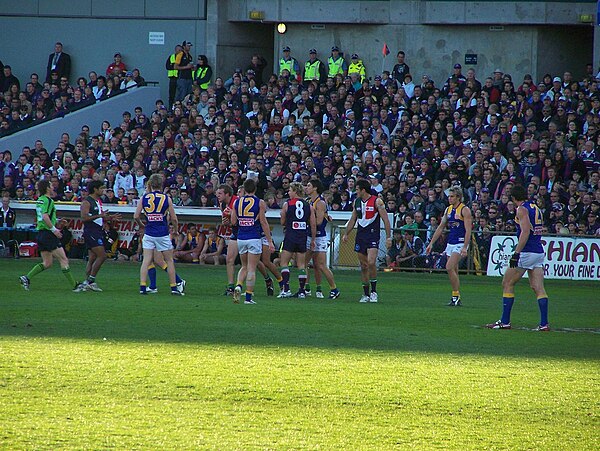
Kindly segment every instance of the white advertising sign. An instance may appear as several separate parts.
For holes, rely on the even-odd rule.
[[[594,280],[600,281],[600,239],[594,238],[564,237],[543,237],[542,242],[545,253],[544,274],[546,279]],[[511,256],[517,244],[517,236],[493,236],[491,243],[487,271],[487,276],[503,276],[508,265]]]

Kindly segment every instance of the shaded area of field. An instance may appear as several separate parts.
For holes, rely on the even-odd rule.
[[[6,287],[0,303],[0,335],[122,340],[270,346],[293,346],[325,348],[528,356],[595,359],[600,355],[599,338],[586,333],[560,334],[535,334],[522,331],[492,331],[471,327],[496,320],[500,314],[500,280],[496,278],[463,277],[463,308],[447,308],[448,285],[443,275],[393,273],[379,274],[379,291],[381,302],[377,304],[359,304],[360,282],[355,271],[338,271],[337,280],[343,294],[339,300],[296,299],[282,300],[266,297],[262,280],[257,287],[257,306],[235,305],[222,294],[225,276],[224,270],[181,265],[180,272],[188,281],[186,296],[180,299],[167,294],[166,274],[159,274],[160,294],[143,297],[137,294],[137,265],[107,263],[98,280],[105,293],[70,293],[57,267],[35,278],[30,292],[24,292],[17,284],[16,274],[28,266],[25,262],[19,262],[0,274],[0,285]],[[590,283],[548,281],[551,325],[557,328],[600,329],[600,303],[594,295],[600,287]],[[513,317],[514,328],[534,328],[538,320],[537,304],[525,281],[518,288]],[[75,263],[74,273],[81,273],[84,269]]]

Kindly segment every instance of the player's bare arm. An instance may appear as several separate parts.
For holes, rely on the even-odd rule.
[[[465,229],[464,245],[460,253],[463,258],[467,255],[469,244],[471,239],[472,225],[472,213],[468,207],[464,206],[462,210],[462,213]]]
[[[386,234],[386,247],[390,249],[392,242],[391,227],[389,219],[383,200],[379,197],[376,201],[376,205],[378,212],[384,223],[385,230]]]
[[[272,240],[270,229],[268,222],[266,218],[266,203],[262,200],[260,200],[259,205],[259,218],[263,232],[269,244],[269,249],[273,252],[275,249],[274,244]]]
[[[444,213],[440,222],[433,235],[429,245],[427,246],[426,251],[427,254],[430,254],[433,246],[443,232],[446,227],[447,221],[447,215]]]
[[[348,235],[355,225],[357,220],[357,214],[356,209],[353,209],[351,217],[348,222],[343,236],[342,237],[342,241],[345,243],[348,239]]]

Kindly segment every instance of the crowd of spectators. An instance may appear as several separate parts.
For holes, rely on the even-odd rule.
[[[319,178],[327,189],[324,195],[331,211],[351,211],[357,179],[369,178],[374,193],[383,198],[388,212],[395,214],[394,228],[412,229],[407,238],[427,244],[447,205],[449,187],[460,186],[473,215],[475,233],[480,238],[496,231],[515,231],[515,207],[509,195],[514,184],[526,185],[531,199],[538,205],[544,217],[545,233],[600,236],[600,179],[599,175],[600,103],[599,78],[588,65],[585,76],[575,79],[570,72],[544,75],[537,81],[529,75],[518,81],[499,69],[480,80],[472,67],[463,74],[461,64],[454,65],[448,78],[437,83],[428,76],[412,77],[404,52],[399,52],[394,70],[371,75],[361,63],[361,74],[347,73],[354,66],[342,65],[335,76],[306,80],[302,71],[293,74],[286,68],[263,77],[263,59],[255,55],[246,69],[238,69],[229,77],[215,77],[203,90],[194,79],[190,93],[168,105],[158,99],[154,111],[124,112],[121,124],[101,123],[93,130],[84,125],[79,136],[72,138],[65,133],[58,144],[37,142],[30,148],[5,150],[0,166],[3,176],[2,187],[14,200],[32,199],[35,181],[48,176],[56,186],[59,200],[76,201],[87,195],[85,186],[92,178],[106,181],[105,203],[134,203],[143,193],[145,181],[152,173],[163,173],[166,191],[178,206],[217,207],[216,190],[222,183],[238,188],[248,176],[257,179],[258,193],[271,209],[279,209],[288,196],[289,183]],[[73,93],[97,89],[100,76],[77,82],[82,89],[73,89]],[[123,72],[119,55],[106,72]],[[304,70],[315,63],[313,52]]]
[[[45,80],[40,80],[38,73],[32,73],[28,81],[23,83],[13,72],[10,65],[4,65],[0,60],[0,138],[49,120],[62,117],[69,113],[94,104],[122,93],[131,88],[147,84],[138,69],[127,70],[120,53],[115,53],[113,62],[109,64],[104,75],[95,71],[89,72],[88,77],[81,77],[71,81],[71,56],[63,51],[62,43],[56,42],[55,51],[48,56]]]

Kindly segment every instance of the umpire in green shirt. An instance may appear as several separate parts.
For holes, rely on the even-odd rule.
[[[53,258],[56,257],[60,264],[63,273],[68,281],[71,288],[76,292],[82,291],[79,284],[75,281],[70,270],[68,259],[60,241],[62,234],[60,230],[56,227],[57,221],[55,204],[52,198],[57,195],[54,188],[49,180],[42,180],[37,183],[37,188],[39,195],[36,205],[37,226],[38,234],[38,248],[41,254],[42,262],[37,264],[31,269],[27,275],[20,276],[20,282],[25,290],[29,290],[30,286],[30,279],[36,275],[51,267],[53,262]]]

